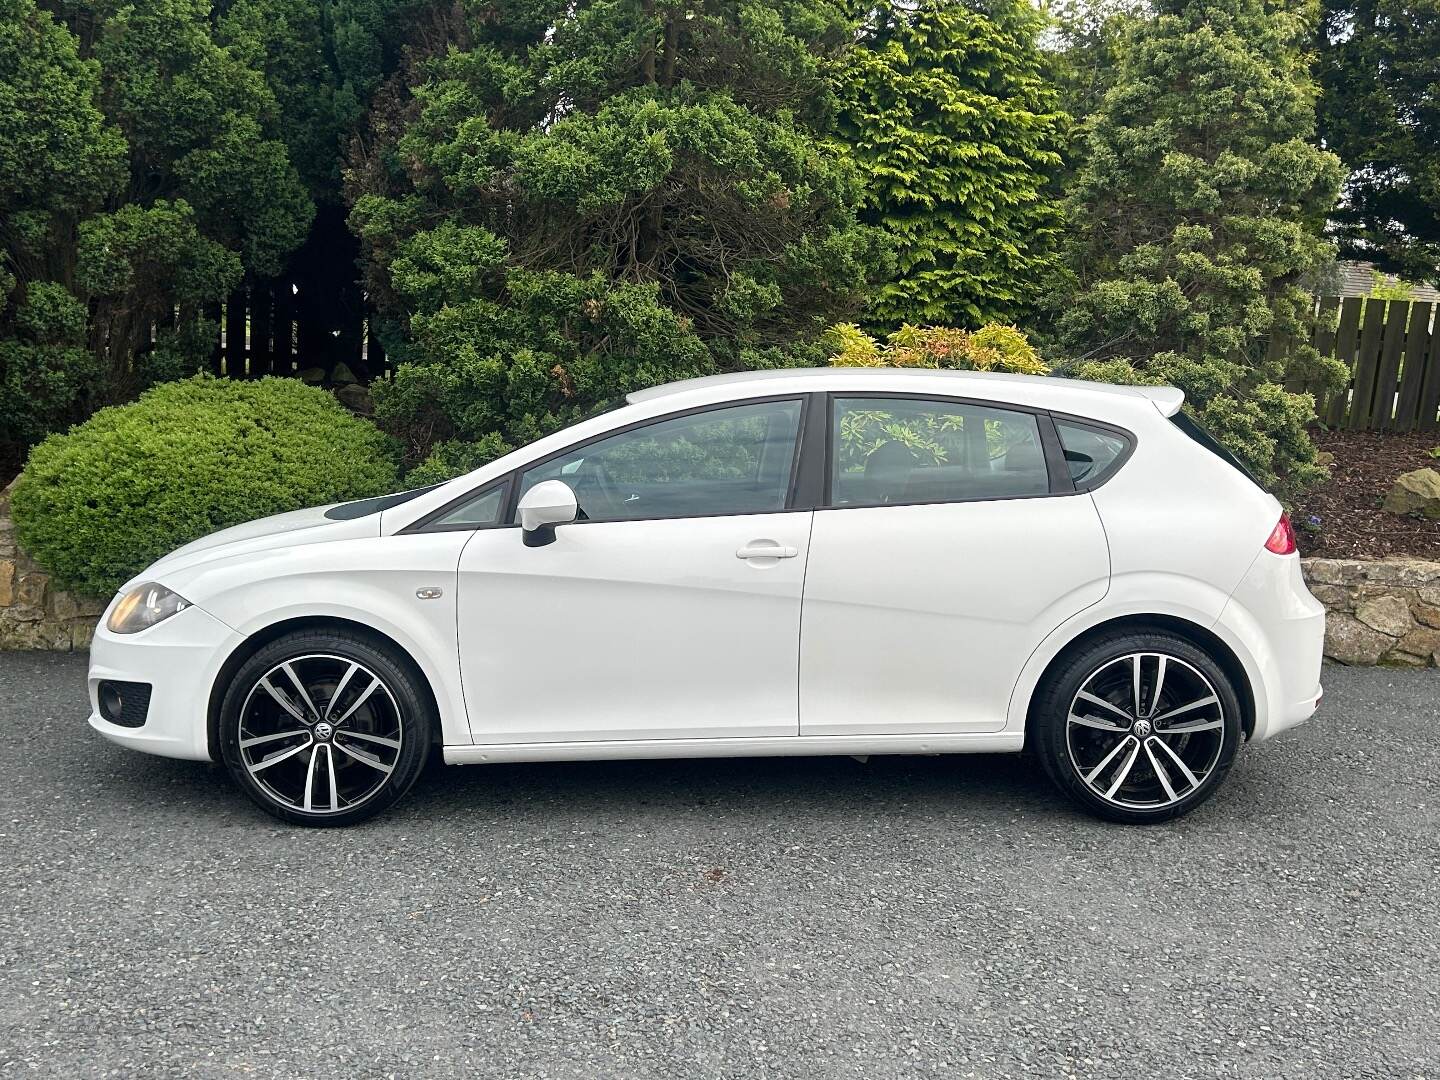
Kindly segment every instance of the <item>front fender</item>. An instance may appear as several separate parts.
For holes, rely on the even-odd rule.
[[[392,638],[417,665],[435,694],[445,744],[470,743],[469,724],[460,688],[456,607],[459,555],[470,535],[467,531],[360,538],[259,552],[211,561],[189,570],[179,569],[163,576],[163,582],[246,639],[278,623],[305,618],[336,618],[360,624]],[[441,596],[420,600],[417,590],[439,588]]]

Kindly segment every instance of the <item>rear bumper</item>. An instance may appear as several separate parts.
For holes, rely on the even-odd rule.
[[[1238,645],[1254,691],[1256,712],[1252,741],[1261,741],[1307,720],[1318,708],[1322,692],[1320,679],[1325,628],[1325,609],[1308,591],[1302,576],[1298,556],[1277,556],[1263,550],[1221,613],[1218,628]]]
[[[244,638],[198,607],[191,607],[149,629],[133,635],[114,635],[104,628],[103,618],[91,645],[88,683],[91,727],[113,743],[155,755],[192,760],[211,760],[208,739],[208,710],[210,693],[225,658]],[[102,680],[147,683],[152,688],[143,726],[127,727],[108,722],[100,712],[97,689]]]

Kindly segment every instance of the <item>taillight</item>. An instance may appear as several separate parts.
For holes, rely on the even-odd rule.
[[[1264,545],[1267,550],[1278,555],[1287,555],[1297,552],[1296,537],[1287,513],[1283,513]]]

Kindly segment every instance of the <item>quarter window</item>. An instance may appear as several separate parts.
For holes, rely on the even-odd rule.
[[[464,502],[428,523],[427,528],[437,530],[445,529],[454,530],[481,527],[496,524],[502,510],[505,485],[501,484],[476,494]]]
[[[1124,456],[1129,444],[1127,440],[1118,434],[1056,418],[1055,422],[1071,478],[1077,486],[1093,486],[1105,478]]]
[[[837,507],[998,499],[1049,493],[1049,480],[1037,419],[1031,414],[943,400],[884,398],[836,398],[832,426],[830,503]]]
[[[801,401],[793,399],[732,406],[668,419],[597,440],[535,466],[520,475],[520,497],[538,482],[553,479],[563,480],[575,491],[582,520],[609,521],[739,514],[783,510],[786,505],[798,441]]]

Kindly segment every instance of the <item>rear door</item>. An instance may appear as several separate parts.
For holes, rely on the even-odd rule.
[[[1090,495],[1075,492],[1048,414],[981,402],[896,395],[832,395],[828,401],[828,458],[825,499],[814,515],[804,593],[800,664],[800,733],[804,735],[992,732],[1004,727],[1010,694],[1028,657],[1052,628],[1104,596],[1109,579],[1109,550]]]

